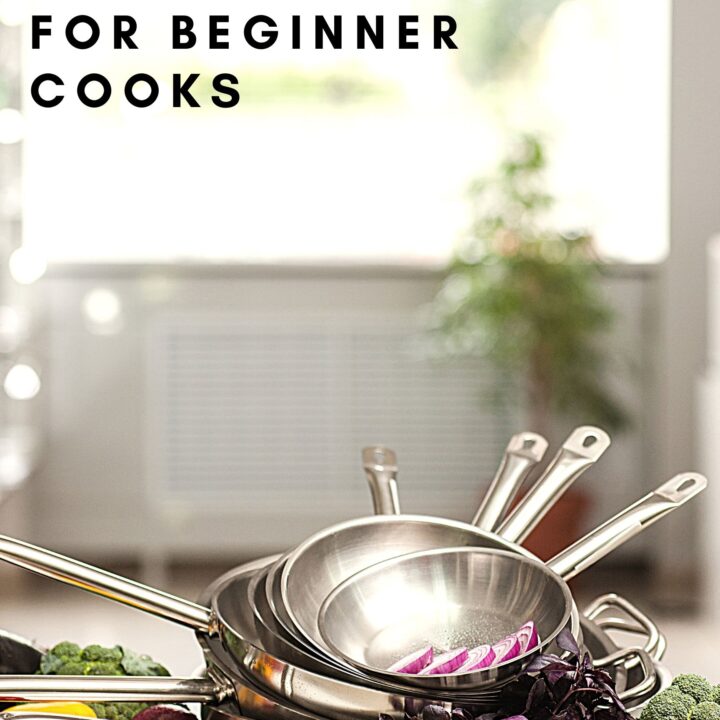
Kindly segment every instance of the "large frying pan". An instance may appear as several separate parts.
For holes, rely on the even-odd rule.
[[[312,536],[291,552],[284,561],[280,581],[280,595],[273,594],[277,618],[289,617],[286,629],[318,654],[333,657],[319,631],[317,620],[321,605],[332,590],[357,572],[374,564],[404,554],[444,547],[474,546],[506,550],[534,557],[518,543],[527,535],[526,528],[534,527],[572,482],[598,459],[611,443],[607,434],[599,428],[587,426],[575,429],[528,494],[529,498],[521,502],[512,527],[497,534],[484,531],[472,525],[435,517],[407,515],[385,515],[353,520],[330,527]],[[574,628],[579,632],[576,608]],[[507,477],[516,482],[509,473]]]
[[[374,683],[346,663],[336,663],[310,645],[294,627],[282,604],[275,601],[280,595],[279,589],[282,570],[289,554],[288,552],[268,567],[256,573],[247,586],[248,605],[252,608],[257,635],[265,649],[307,669],[352,682],[360,678],[366,683]],[[522,432],[513,436],[507,446],[504,455],[478,514],[484,518],[483,522],[492,523],[492,517],[504,514],[503,508],[512,498],[529,471],[540,461],[547,447],[547,441],[536,433]],[[362,453],[363,464],[371,492],[376,515],[392,515],[400,512],[397,488],[397,461],[395,453],[387,447],[373,446],[364,449]]]
[[[407,709],[416,711],[430,700],[408,695],[386,693],[316,675],[272,656],[235,634],[230,637],[245,647],[240,651],[237,645],[229,652],[220,641],[226,637],[211,636],[199,631],[198,637],[207,661],[209,678],[126,678],[35,676],[14,675],[0,678],[0,699],[19,701],[72,699],[91,701],[223,702],[229,699],[235,701],[241,713],[257,720],[318,720],[322,717],[337,720],[375,720],[380,711],[401,719]],[[598,628],[605,628],[606,621],[597,616],[608,610],[610,628],[629,629],[647,638],[644,650],[631,648],[621,652],[590,622],[584,621],[597,665],[607,668],[616,677],[617,687],[623,699],[639,697],[654,680],[653,662],[648,653],[658,660],[662,652],[657,630],[643,623],[641,615],[630,614],[631,625],[624,624],[616,617],[619,599],[609,595],[593,604],[592,618],[598,617]],[[252,622],[247,605],[240,601],[254,572],[275,559],[267,558],[236,568],[220,578],[206,591],[203,602],[220,609],[225,622],[250,634]],[[638,663],[642,668],[642,680],[627,688],[625,670]],[[451,706],[439,696],[431,701]],[[245,659],[240,665],[236,660],[239,655]]]
[[[341,681],[305,670],[267,653],[260,647],[249,642],[242,632],[251,628],[252,620],[245,600],[247,586],[237,586],[243,575],[246,583],[266,560],[251,564],[243,572],[234,571],[210,598],[210,608],[187,601],[68,558],[9,538],[0,538],[3,558],[33,571],[195,629],[209,648],[220,639],[232,662],[231,666],[221,660],[211,651],[205,654],[209,665],[209,678],[128,677],[0,676],[0,700],[23,701],[72,698],[85,701],[172,702],[220,702],[233,698],[242,709],[250,704],[261,708],[273,697],[266,694],[269,689],[292,706],[302,706],[307,712],[277,715],[288,720],[317,720],[311,713],[336,720],[376,720],[379,712],[402,718],[405,708],[421,706],[429,702],[451,702],[449,697],[417,691],[394,692]],[[243,628],[231,627],[225,617],[230,617]],[[469,696],[465,705],[482,708]]]

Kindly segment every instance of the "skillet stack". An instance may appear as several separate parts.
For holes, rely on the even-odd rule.
[[[508,513],[513,497],[548,446],[542,437],[526,432],[513,437],[487,495],[472,524],[432,517],[399,514],[395,454],[380,447],[362,453],[377,515],[331,526],[282,556],[262,559],[236,569],[216,581],[196,604],[11,538],[0,537],[1,559],[195,629],[206,658],[207,674],[204,678],[90,678],[7,676],[0,678],[0,698],[111,701],[198,701],[210,704],[205,712],[214,720],[226,714],[256,718],[375,720],[381,712],[400,718],[407,712],[414,714],[429,702],[481,711],[494,711],[502,686],[518,675],[536,651],[558,651],[557,634],[566,629],[592,653],[596,664],[607,666],[627,701],[640,703],[662,687],[664,673],[658,663],[665,643],[654,625],[630,604],[614,595],[601,598],[583,616],[565,582],[706,487],[704,477],[690,473],[676,476],[544,564],[520,545],[572,482],[604,453],[610,440],[599,428],[583,427],[574,431],[522,500]],[[454,613],[455,631],[474,634],[458,620],[477,610],[479,592],[501,622],[535,619],[541,637],[538,646],[507,662],[467,673],[412,676],[389,672],[383,658],[411,650],[418,636],[432,632],[419,621],[397,625],[387,611],[403,612],[400,594],[409,592],[430,607],[449,596],[462,611]],[[622,629],[643,637],[643,648],[617,648],[606,634],[607,630]],[[409,579],[429,581],[405,586]]]

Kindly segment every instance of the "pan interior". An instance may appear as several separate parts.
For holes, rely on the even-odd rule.
[[[308,539],[290,555],[283,569],[281,579],[281,592],[283,603],[295,627],[311,643],[323,651],[327,649],[318,627],[318,613],[325,598],[339,585],[354,574],[379,562],[410,553],[438,548],[469,546],[499,548],[530,556],[529,552],[499,537],[463,523],[433,517],[402,515],[398,516],[377,516],[357,519],[325,530]]]
[[[372,670],[384,671],[399,659],[428,644],[440,653],[463,645],[469,648],[498,641],[530,620],[535,622],[543,645],[553,639],[569,620],[572,602],[567,586],[541,563],[503,551],[471,548],[452,548],[408,555],[380,563],[353,576],[337,588],[324,602],[319,622],[321,633],[329,646],[354,665]]]

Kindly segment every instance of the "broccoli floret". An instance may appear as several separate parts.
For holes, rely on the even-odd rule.
[[[82,650],[79,645],[74,643],[65,641],[57,644],[47,653],[60,657],[70,659],[79,659],[82,654]]]
[[[715,703],[720,705],[720,685],[717,685],[713,687],[711,698],[711,701]]]
[[[669,688],[650,699],[647,705],[643,710],[641,714],[640,720],[687,720],[690,712],[697,702],[690,696],[685,694],[674,688]]]
[[[90,645],[83,649],[72,643],[64,642],[55,646],[43,657],[39,673],[49,675],[121,676],[130,675],[161,676],[170,674],[164,667],[147,656],[135,653],[131,650],[118,646],[108,648],[97,645]],[[131,720],[137,713],[151,705],[151,703],[128,703],[96,703],[90,705],[98,717],[110,720]]]
[[[705,701],[697,704],[692,709],[690,713],[690,720],[720,720],[720,706],[714,702]]]
[[[56,675],[85,675],[86,673],[87,664],[79,660],[73,660],[62,663],[59,667],[51,669],[46,669],[43,674]]]
[[[142,710],[150,706],[150,703],[126,703],[88,703],[96,714],[98,718],[104,718],[107,720],[130,720]]]
[[[105,661],[85,662],[83,674],[87,675],[114,676],[120,676],[125,675],[121,667],[117,662]]]
[[[117,665],[123,658],[123,654],[122,649],[118,646],[110,648],[106,648],[99,645],[91,645],[83,649],[81,656],[84,661],[91,662],[99,662],[113,664]]]
[[[81,649],[78,645],[68,642],[61,642],[48,651],[43,657],[41,661],[40,670],[40,674],[59,674],[60,669],[70,663],[80,662],[81,654]],[[81,673],[71,673],[74,674],[83,674]]]
[[[674,678],[671,684],[671,688],[675,688],[686,694],[691,696],[697,703],[701,703],[711,701],[713,690],[712,686],[708,680],[696,674],[681,674]]]

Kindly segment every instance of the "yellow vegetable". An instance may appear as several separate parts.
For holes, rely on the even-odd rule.
[[[29,713],[46,713],[81,717],[88,718],[97,718],[96,713],[88,705],[78,702],[40,702],[19,704],[6,709],[4,712],[8,712],[16,714]]]

